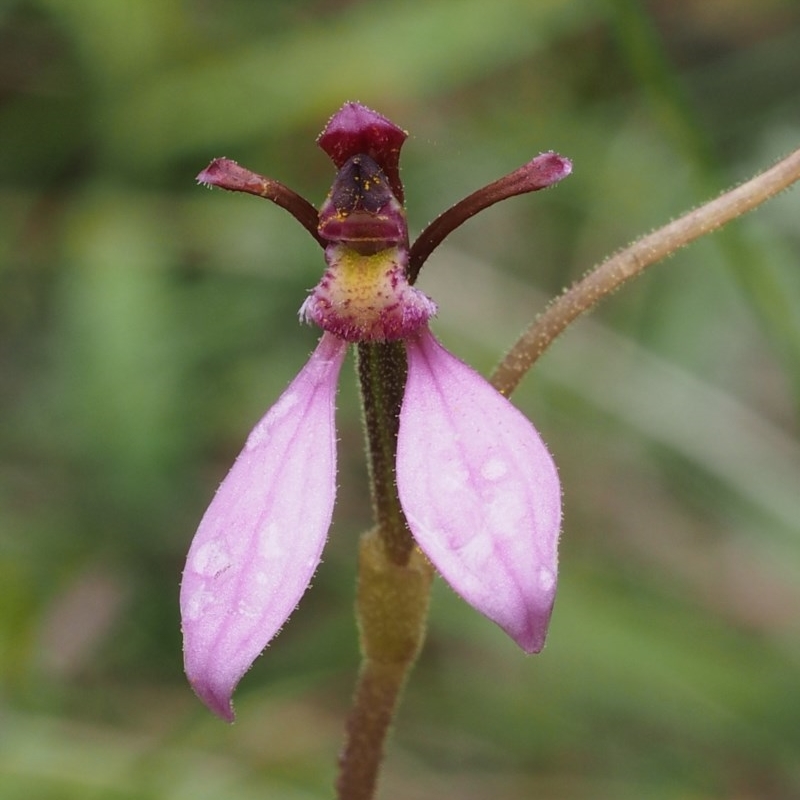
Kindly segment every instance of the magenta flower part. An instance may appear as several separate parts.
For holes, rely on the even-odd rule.
[[[334,402],[339,373],[346,349],[344,341],[325,333],[307,364],[267,414],[259,421],[203,517],[188,554],[180,595],[183,626],[185,669],[191,685],[210,709],[226,720],[232,721],[231,695],[236,684],[293,611],[318,565],[331,520],[335,494],[336,452]]]
[[[439,572],[460,596],[509,634],[525,652],[538,652],[544,643],[556,588],[561,491],[555,464],[533,425],[483,378],[443,348],[428,328],[437,305],[412,285],[425,258],[452,230],[478,211],[506,197],[551,186],[571,173],[570,161],[549,152],[468,197],[441,215],[409,246],[398,156],[407,134],[384,117],[356,103],[347,103],[330,121],[317,141],[339,169],[333,186],[319,210],[280,183],[254,173],[227,159],[217,159],[197,177],[204,184],[266,197],[291,212],[325,249],[326,271],[300,308],[301,319],[317,324],[325,332],[306,365],[254,430],[204,515],[189,551],[181,588],[185,670],[193,688],[206,705],[223,719],[233,721],[232,694],[239,680],[289,617],[317,569],[332,517],[336,478],[335,393],[347,343],[405,342],[408,368],[397,442],[396,478],[399,497],[412,536]]]
[[[406,132],[378,113],[356,102],[348,102],[332,117],[316,141],[334,163],[336,167],[341,169],[348,160],[356,155],[365,154],[375,161],[381,168],[389,181],[392,192],[402,205],[404,198],[402,185],[399,175],[399,161],[400,151],[407,136]]]
[[[401,503],[414,538],[442,576],[466,601],[506,631],[525,652],[538,652],[543,646],[556,590],[558,537],[560,526],[560,486],[557,471],[549,452],[529,420],[481,376],[442,347],[428,329],[407,341],[408,373],[400,420],[397,454],[397,481]]]

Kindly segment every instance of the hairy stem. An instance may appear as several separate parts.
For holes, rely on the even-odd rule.
[[[368,460],[373,508],[379,534],[383,540],[389,559],[402,567],[407,562],[414,543],[406,523],[397,492],[395,475],[396,445],[399,423],[399,415],[405,386],[406,366],[405,346],[403,342],[363,342],[357,346],[357,366],[367,440]]]
[[[337,797],[341,800],[370,800],[374,795],[387,736],[402,689],[424,641],[433,568],[415,546],[404,516],[397,492],[395,467],[400,413],[407,369],[405,346],[403,342],[359,343],[357,350],[357,363],[367,439],[370,480],[376,527],[362,537],[360,545],[356,613],[359,628],[362,662],[352,707],[347,723],[345,745],[340,758]]]
[[[405,671],[392,665],[383,665],[366,659],[362,664],[352,708],[346,727],[347,742],[340,759],[340,773],[336,784],[337,796],[341,800],[370,800],[374,795],[384,751],[384,745],[406,675]]]
[[[434,570],[418,551],[412,551],[406,566],[399,566],[389,561],[382,539],[376,530],[362,537],[360,550],[357,613],[362,653],[362,661],[356,692],[346,728],[346,743],[340,759],[340,771],[337,783],[337,797],[341,800],[370,800],[374,795],[386,740],[402,689],[424,641],[431,582]]]
[[[768,170],[652,233],[641,238],[625,249],[603,262],[551,303],[547,309],[527,328],[493,373],[490,380],[501,393],[508,396],[539,357],[570,323],[624,283],[640,274],[644,269],[684,246],[756,207],[800,179],[800,148]]]

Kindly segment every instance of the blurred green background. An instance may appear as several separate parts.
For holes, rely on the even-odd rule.
[[[411,131],[402,161],[411,229],[416,232],[451,202],[547,149],[572,157],[575,174],[555,189],[493,207],[452,236],[425,266],[419,285],[441,305],[435,329],[452,350],[487,373],[524,325],[558,292],[605,255],[777,159],[800,143],[800,5],[794,0],[412,0],[402,3],[331,0],[6,0],[0,6],[0,798],[174,800],[328,797],[357,661],[352,605],[356,540],[370,521],[353,370],[345,368],[339,402],[340,496],[325,560],[293,620],[241,683],[233,728],[212,717],[193,696],[182,675],[177,596],[183,557],[200,516],[251,427],[305,361],[318,332],[297,324],[296,311],[324,263],[317,244],[281,210],[257,198],[201,189],[192,180],[213,156],[228,156],[321,202],[334,172],[313,139],[344,100],[361,100]],[[527,378],[514,400],[535,420],[561,468],[565,506],[560,589],[546,650],[527,659],[495,628],[437,583],[428,641],[398,718],[383,781],[383,798],[783,799],[800,797],[800,226],[798,189],[658,266],[569,330]]]

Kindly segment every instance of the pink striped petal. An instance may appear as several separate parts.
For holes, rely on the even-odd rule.
[[[557,548],[561,519],[559,478],[549,452],[529,420],[475,371],[446,351],[427,328],[421,335],[407,342],[408,378],[401,412],[398,445],[397,480],[400,499],[414,537],[433,564],[458,594],[508,633],[526,652],[538,652],[543,647],[554,599],[557,577]]]
[[[306,589],[319,561],[331,520],[335,494],[336,448],[334,409],[337,381],[347,344],[330,334],[324,334],[309,361],[276,403],[253,429],[240,455],[220,487],[203,518],[189,550],[181,588],[181,605],[185,671],[196,693],[211,710],[228,721],[233,721],[232,694],[238,681],[285,622]]]

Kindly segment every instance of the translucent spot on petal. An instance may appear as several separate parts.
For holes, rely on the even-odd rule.
[[[253,605],[243,600],[240,600],[237,606],[237,613],[241,616],[250,619],[255,619],[259,617],[261,613],[260,609],[255,608]]]
[[[295,392],[287,391],[272,408],[269,412],[251,432],[246,441],[244,451],[250,451],[263,445],[267,439],[273,427],[291,412],[301,399]],[[316,365],[312,364],[309,368],[309,374]]]
[[[259,536],[258,551],[259,556],[268,562],[280,559],[284,556],[286,551],[279,527],[274,523],[270,522],[264,528]]]
[[[229,552],[224,543],[218,540],[210,540],[200,546],[193,555],[191,562],[191,568],[200,575],[210,577],[216,576],[229,567],[231,563],[231,557]]]
[[[448,495],[459,495],[467,489],[470,477],[468,471],[462,468],[458,462],[449,462],[449,470],[441,475],[441,480],[440,489]],[[442,459],[447,463],[446,459]]]
[[[493,531],[498,540],[503,540],[518,533],[523,527],[527,512],[525,500],[517,493],[507,490],[496,492],[486,500],[487,535],[491,536]]]
[[[472,568],[472,573],[475,578],[479,577],[484,565],[494,557],[494,549],[493,544],[489,538],[484,535],[476,535],[463,542],[457,548],[460,553],[462,558],[470,564]]]
[[[489,481],[496,481],[503,477],[507,472],[508,468],[506,464],[501,458],[493,457],[483,464],[481,471],[482,477]]]
[[[538,580],[539,588],[544,592],[548,592],[555,588],[557,574],[547,568],[541,567],[538,573]]]
[[[207,608],[213,603],[214,597],[213,593],[207,591],[199,590],[191,595],[183,610],[184,618],[190,621],[195,621],[199,619]]]

